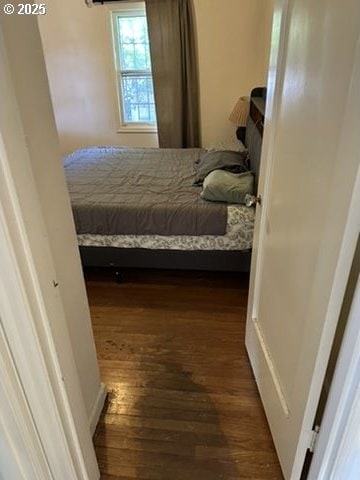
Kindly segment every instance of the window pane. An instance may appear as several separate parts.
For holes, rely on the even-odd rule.
[[[134,122],[156,123],[156,118],[152,80],[151,76],[140,75],[132,76],[122,76],[123,107],[124,115],[124,119],[125,123]]]
[[[119,91],[121,98],[122,113],[121,118],[123,123],[145,123],[156,124],[156,113],[151,72],[151,61],[148,34],[146,16],[143,10],[131,12],[118,12],[114,14],[115,40],[115,45],[117,56],[117,69],[119,81]]]
[[[139,16],[123,17],[119,16],[117,19],[119,36],[119,48],[120,66],[121,70],[150,70],[151,66],[149,46],[146,17],[144,16]]]

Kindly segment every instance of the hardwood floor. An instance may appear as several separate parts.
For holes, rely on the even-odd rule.
[[[86,274],[89,299],[102,381],[106,383],[109,394],[108,402],[93,438],[103,480],[198,480],[283,479],[244,347],[244,337],[248,279],[246,275],[213,273],[146,271],[129,271],[125,273],[126,283],[116,284],[113,272],[90,271]]]

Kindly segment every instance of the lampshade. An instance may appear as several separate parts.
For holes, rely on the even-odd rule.
[[[249,102],[249,98],[245,96],[241,96],[238,100],[233,109],[229,117],[229,120],[233,123],[238,126],[245,126],[247,121],[247,119],[249,112],[249,108],[250,104]]]

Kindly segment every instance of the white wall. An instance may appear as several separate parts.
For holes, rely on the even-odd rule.
[[[36,19],[13,15],[2,17],[3,32],[12,75],[12,82],[18,104],[31,162],[30,166],[21,165],[21,159],[16,156],[12,159],[13,174],[19,183],[20,196],[24,189],[20,180],[26,168],[30,168],[30,174],[34,177],[46,230],[46,234],[55,268],[56,279],[45,278],[46,288],[55,279],[59,283],[58,291],[61,297],[67,324],[63,325],[57,323],[55,318],[51,318],[54,337],[59,339],[68,328],[70,335],[74,357],[86,410],[89,418],[97,399],[100,389],[100,381],[89,311],[69,199],[63,172],[59,145],[50,98],[40,37]],[[30,229],[34,220],[31,216],[31,211],[27,212],[28,206],[24,200],[23,211],[28,214],[28,222]],[[37,267],[41,268],[41,256]],[[59,355],[64,355],[60,350]]]
[[[194,0],[198,37],[202,142],[204,146],[221,141],[226,140],[234,134],[236,127],[228,121],[228,117],[238,98],[242,95],[248,95],[253,87],[265,85],[267,74],[273,6],[273,0]]]
[[[48,5],[47,14],[38,18],[39,22],[46,62],[51,93],[62,153],[68,153],[83,146],[100,145],[158,146],[157,135],[153,133],[118,134],[116,81],[114,73],[109,10],[105,5],[88,8],[83,0],[52,0]]]
[[[112,54],[109,13],[109,6],[98,6],[87,8],[83,0],[52,0],[48,5],[48,14],[39,18],[39,22],[62,153],[67,153],[77,148],[90,145],[157,146],[157,135],[152,133],[117,133],[116,93]],[[227,119],[239,95],[247,95],[254,86],[264,85],[266,78],[273,0],[198,0],[194,0],[194,4],[198,35],[198,42],[202,139],[204,145],[226,139],[234,133],[235,128]]]

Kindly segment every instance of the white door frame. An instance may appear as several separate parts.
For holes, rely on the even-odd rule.
[[[360,422],[360,278],[358,278],[357,285],[354,295],[346,329],[338,359],[325,411],[308,478],[310,480],[357,480],[360,474],[359,438]]]
[[[85,462],[80,447],[72,415],[46,313],[42,300],[42,294],[32,264],[31,250],[26,241],[25,231],[21,224],[21,214],[16,203],[16,199],[7,189],[12,184],[6,166],[6,153],[0,136],[0,250],[1,254],[0,271],[0,303],[1,335],[0,364],[10,366],[14,372],[8,371],[2,380],[2,387],[6,391],[14,409],[23,438],[29,437],[31,441],[29,448],[32,452],[30,458],[39,478],[59,480],[88,480]],[[29,268],[32,272],[35,293],[30,300],[29,296],[30,292],[26,289],[13,244],[7,218],[9,215],[15,219],[18,236],[22,241]],[[50,378],[48,367],[50,362],[57,373],[55,393],[54,376]],[[33,473],[26,471],[24,478],[32,478]],[[40,341],[39,328],[43,328],[43,334]],[[9,212],[9,205],[13,206],[13,211]],[[59,404],[62,409],[62,416],[59,410]],[[5,216],[4,204],[7,208]],[[49,464],[49,470],[44,466]],[[47,344],[43,345],[46,337]],[[37,308],[35,313],[34,304]]]
[[[0,364],[5,370],[0,383],[0,427],[5,433],[2,439],[3,444],[17,464],[17,468],[24,479],[65,480],[97,480],[99,476],[95,454],[91,440],[90,428],[80,434],[88,440],[85,449],[80,442],[73,415],[86,415],[85,405],[78,403],[76,412],[72,410],[66,388],[66,379],[71,373],[73,378],[78,378],[75,364],[72,360],[73,371],[62,372],[50,325],[50,315],[66,327],[66,321],[60,296],[53,280],[55,271],[37,194],[34,178],[29,173],[26,186],[26,196],[32,216],[26,220],[20,207],[18,195],[11,169],[11,159],[8,152],[21,159],[25,169],[31,164],[13,88],[2,35],[0,30],[0,68],[1,102],[0,155]],[[35,262],[34,246],[29,239],[29,232],[36,230],[42,250],[41,266]],[[40,285],[38,268],[47,276],[50,287],[45,291]],[[62,346],[72,356],[70,341]],[[53,305],[51,311],[47,308],[46,299]],[[16,418],[15,431],[11,426],[11,421]]]
[[[0,318],[0,443],[0,477],[6,479],[33,480],[46,480],[52,477],[45,453],[43,449],[17,372],[12,357]]]
[[[41,465],[41,478],[62,479],[77,479],[76,470],[66,437],[64,426],[58,410],[58,402],[67,400],[56,355],[44,309],[40,302],[41,291],[37,299],[38,313],[42,318],[42,326],[47,329],[48,346],[41,344],[37,331],[39,322],[35,322],[33,313],[14,250],[3,206],[6,204],[4,198],[7,193],[7,175],[5,163],[6,154],[0,135],[0,166],[1,188],[0,219],[0,249],[1,253],[0,274],[0,301],[1,337],[0,364],[11,366],[13,372],[8,371],[2,380],[4,389],[10,394],[13,407],[17,406],[18,420],[25,437],[25,425],[29,423],[27,435],[32,441],[31,448],[38,459],[38,473]],[[63,392],[63,398],[56,398],[49,376],[44,355],[44,348],[46,348],[58,372],[58,386]],[[44,465],[44,454],[51,469],[47,473]],[[31,250],[27,248],[27,259],[31,262]],[[25,241],[24,232],[19,229],[19,237]],[[31,478],[32,474],[26,472],[25,478]],[[16,219],[15,206],[13,214]]]

